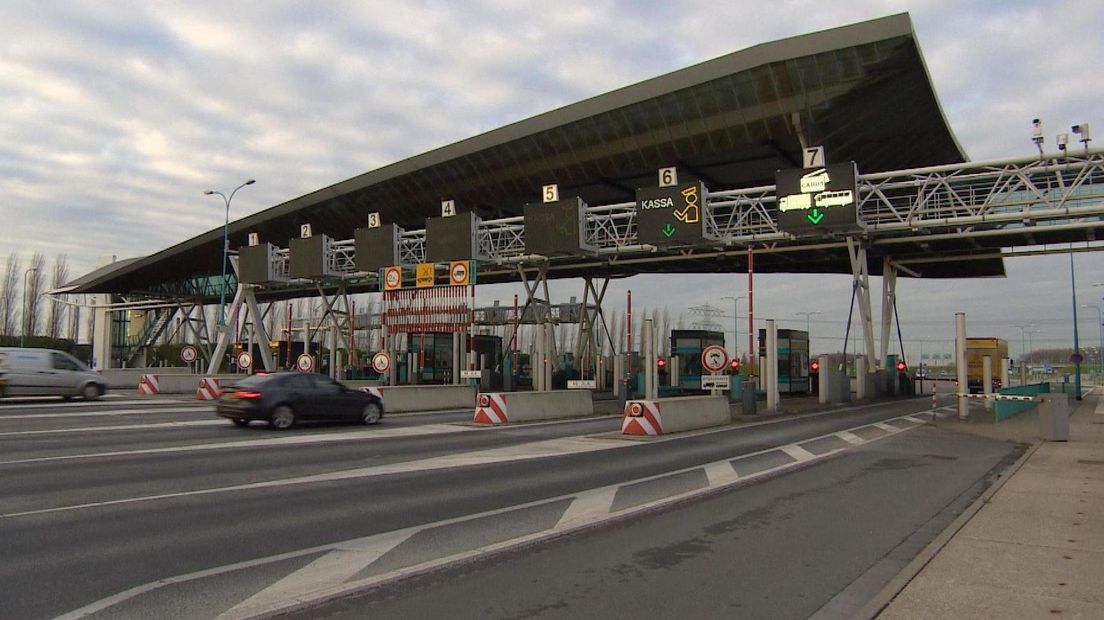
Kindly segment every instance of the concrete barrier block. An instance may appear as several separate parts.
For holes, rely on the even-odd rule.
[[[556,390],[543,392],[479,393],[473,422],[483,424],[502,424],[516,422],[540,421],[590,416],[594,416],[594,403],[590,392],[586,390]]]
[[[696,396],[654,400],[629,401],[626,406],[622,429],[623,433],[629,435],[660,435],[670,433],[725,425],[731,422],[731,415],[727,399],[723,396]]]
[[[476,393],[475,385],[420,385],[418,386],[390,386],[378,387],[384,401],[384,410],[389,413],[446,410],[457,409],[470,409],[475,401]],[[370,384],[361,387],[376,387]]]

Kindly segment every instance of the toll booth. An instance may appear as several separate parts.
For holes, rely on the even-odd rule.
[[[701,330],[672,330],[670,338],[672,357],[677,358],[679,375],[678,386],[681,392],[701,392],[701,377],[702,373],[701,360],[702,351],[707,347],[713,345],[725,346],[724,332]]]
[[[400,374],[400,382],[412,383],[403,379],[416,372],[416,384],[452,384],[457,369],[452,368],[453,352],[453,333],[449,332],[409,333],[407,340],[407,353],[412,354],[416,364],[415,368],[405,369],[406,360],[399,360],[400,367],[404,372]],[[492,388],[499,389],[502,385],[502,370],[499,366],[503,353],[503,341],[501,337],[489,335],[474,335],[474,348],[478,366],[481,360],[486,360],[487,367],[492,370],[491,377]],[[462,354],[466,367],[469,339],[468,334],[463,334],[461,338]]]
[[[809,371],[809,343],[808,332],[798,330],[778,329],[778,388],[780,394],[809,394],[811,390]],[[759,329],[759,358],[764,359],[766,355],[766,329]]]

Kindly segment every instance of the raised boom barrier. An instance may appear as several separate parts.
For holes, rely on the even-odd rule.
[[[731,415],[726,396],[694,396],[656,400],[636,400],[627,402],[624,413],[622,432],[627,435],[645,435],[656,436],[670,433],[725,425],[731,422]]]
[[[537,392],[484,393],[478,395],[473,423],[481,424],[502,424],[520,422],[552,420],[590,416],[594,416],[594,405],[591,393],[586,390],[553,390],[555,391]]]

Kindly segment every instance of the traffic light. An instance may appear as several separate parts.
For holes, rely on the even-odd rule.
[[[663,370],[665,368],[666,364],[666,360],[663,358],[658,358],[656,363],[657,367],[659,370]]]
[[[896,367],[899,373],[905,373],[907,370],[907,366],[904,360],[899,360]]]
[[[819,360],[815,359],[810,362],[810,372],[815,374],[819,372],[820,365],[819,364]]]
[[[732,374],[739,374],[740,370],[740,359],[733,359],[730,363],[730,369]]]

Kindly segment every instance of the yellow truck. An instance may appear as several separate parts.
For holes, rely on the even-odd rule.
[[[1000,376],[1001,360],[1008,357],[1008,342],[999,338],[966,338],[967,385],[970,393],[979,393],[983,391],[983,358],[987,356],[991,358],[993,381],[993,389],[1001,387]]]

